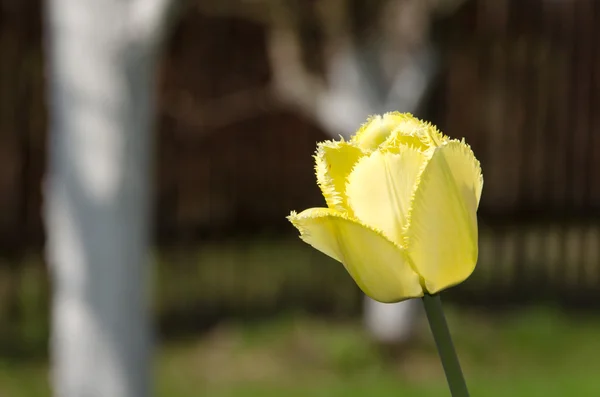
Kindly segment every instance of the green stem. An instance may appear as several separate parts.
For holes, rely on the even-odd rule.
[[[452,340],[442,307],[439,294],[431,295],[425,294],[422,298],[429,323],[438,351],[445,373],[452,397],[468,397],[469,393],[467,387]]]

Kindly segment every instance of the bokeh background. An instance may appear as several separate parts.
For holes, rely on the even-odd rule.
[[[345,69],[331,69],[343,47],[357,47],[358,61],[374,59],[368,52],[376,47],[396,60],[390,73],[383,63],[362,69],[371,86],[387,92],[391,81],[426,48],[434,48],[436,72],[426,77],[430,83],[415,112],[454,137],[465,137],[482,163],[486,183],[480,209],[480,258],[476,272],[466,283],[444,293],[450,324],[473,396],[600,396],[600,317],[597,313],[600,294],[600,184],[596,170],[600,170],[600,2],[593,0],[354,0],[238,1],[184,0],[166,41],[157,83],[159,95],[155,180],[154,313],[159,345],[155,380],[159,396],[388,396],[447,396],[444,376],[425,320],[420,318],[411,341],[400,346],[378,343],[366,331],[362,319],[363,297],[342,266],[304,245],[284,218],[289,212],[323,204],[313,176],[313,153],[317,142],[338,135],[326,118],[352,119],[351,109],[325,115],[317,99]],[[49,396],[47,354],[50,285],[44,258],[41,187],[46,161],[45,55],[40,0],[0,0],[0,397]],[[362,102],[376,101],[377,94],[355,92]],[[284,84],[290,81],[301,82],[300,88]]]

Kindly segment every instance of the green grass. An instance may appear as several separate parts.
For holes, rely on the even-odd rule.
[[[414,342],[391,359],[369,340],[358,322],[335,322],[299,315],[290,315],[266,322],[225,324],[202,336],[160,347],[156,366],[157,397],[213,396],[217,397],[286,396],[366,396],[449,396],[445,381],[426,322],[422,322]],[[536,309],[492,315],[450,308],[448,312],[449,321],[473,396],[495,397],[568,396],[600,396],[600,319],[589,316],[571,316],[549,309]],[[49,396],[46,365],[42,363],[0,360],[0,397],[37,397]]]
[[[356,323],[332,324],[300,317],[292,317],[268,324],[252,325],[231,325],[190,346],[167,349],[164,353],[160,374],[160,395],[185,397],[198,395],[201,389],[205,395],[238,397],[251,396],[424,396],[445,396],[449,394],[438,358],[426,324],[422,323],[416,341],[394,360],[386,361]],[[450,310],[449,317],[456,343],[473,396],[600,396],[600,337],[600,320],[592,318],[571,318],[558,312],[546,309],[531,309],[523,312],[491,316],[478,313]]]
[[[359,321],[326,320],[298,314],[290,314],[268,321],[223,324],[209,333],[161,346],[157,354],[155,380],[158,397],[225,396],[237,397],[252,396],[449,396],[444,377],[427,324],[422,323],[416,340],[392,360],[368,340]],[[294,239],[290,241],[211,244],[191,253],[174,251],[157,255],[155,317],[179,311],[185,316],[202,316],[197,307],[225,308],[242,317],[258,312],[270,313],[277,307],[310,309],[328,307],[325,311],[345,318],[356,311],[362,296],[342,266]],[[449,307],[448,317],[472,396],[600,396],[600,317],[567,315],[547,308],[531,308],[518,312],[492,314]],[[20,324],[12,324],[7,317],[8,299],[4,298],[6,286],[11,280],[6,273],[0,274],[0,348],[12,347],[16,355],[26,357],[39,351],[46,340],[48,289],[42,268],[34,257],[17,278],[17,304],[22,309]],[[5,350],[0,357],[0,397],[50,397],[47,363],[29,359],[11,360]],[[498,279],[487,277],[492,264],[500,269],[515,267],[509,254],[495,258],[491,237],[481,239],[481,263],[472,278],[461,287],[464,296],[478,297],[496,289],[485,285],[491,280],[498,285]],[[596,254],[585,255],[590,270],[583,281],[593,287],[597,273],[597,247],[589,244]],[[548,258],[540,256],[540,262],[529,262],[535,274],[535,263],[554,266]],[[536,257],[535,244],[531,244],[527,256]],[[591,242],[599,232],[595,228],[587,237]],[[558,273],[567,280],[572,273]]]

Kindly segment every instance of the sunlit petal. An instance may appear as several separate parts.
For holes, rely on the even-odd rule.
[[[403,119],[403,114],[396,112],[392,112],[380,115],[370,117],[365,124],[363,124],[356,134],[352,137],[352,141],[364,150],[373,150],[377,149],[379,145],[386,141],[389,137],[391,133]]]
[[[362,222],[380,229],[391,240],[401,244],[403,233],[406,223],[417,181],[427,161],[427,154],[408,146],[401,146],[398,154],[377,151],[359,161],[349,177],[346,190],[349,204],[357,218]]]
[[[483,182],[480,167],[471,150],[464,142],[450,141],[437,149],[422,174],[414,198],[404,242],[416,271],[423,277],[427,291],[434,293],[464,281],[474,270],[478,255],[478,241],[476,212]]]
[[[385,141],[381,145],[381,150],[394,151],[399,147],[404,145],[408,145],[421,150],[426,150],[431,147],[439,146],[448,140],[436,127],[429,123],[418,119],[409,113],[395,113],[394,117],[396,121],[395,127]]]
[[[361,149],[348,142],[343,142],[327,141],[319,143],[315,159],[316,164],[315,168],[318,184],[325,198],[328,207],[344,212],[348,210],[346,195],[346,180],[353,168],[355,164],[364,154]]]
[[[405,253],[400,247],[389,240],[380,232],[331,209],[314,208],[306,210],[299,214],[292,213],[288,218],[300,232],[300,237],[304,241],[325,254],[342,263],[363,292],[378,301],[389,303],[422,296],[423,291],[419,281],[419,276],[411,269]]]

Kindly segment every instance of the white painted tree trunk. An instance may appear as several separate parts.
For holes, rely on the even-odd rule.
[[[432,48],[425,46],[403,66],[393,78],[388,92],[377,92],[372,81],[376,76],[368,76],[368,70],[361,69],[357,61],[368,61],[368,55],[357,54],[351,49],[339,52],[330,65],[329,74],[329,90],[317,99],[319,103],[317,117],[320,121],[333,136],[340,134],[346,138],[355,132],[356,127],[365,121],[369,115],[380,114],[391,111],[416,112],[431,84],[437,68],[437,60]],[[402,345],[411,337],[422,309],[420,300],[410,300],[394,304],[383,304],[364,296],[364,323],[367,330],[375,340],[381,343]]]
[[[202,12],[210,12],[214,15],[242,16],[266,24],[268,31],[268,50],[271,67],[273,91],[277,99],[314,120],[335,140],[340,135],[347,139],[369,115],[380,114],[390,111],[398,111],[416,113],[437,72],[438,61],[429,39],[429,25],[432,14],[449,14],[466,0],[387,0],[381,15],[373,20],[373,30],[378,32],[377,38],[359,46],[354,43],[343,16],[348,12],[348,2],[331,2],[327,18],[323,20],[323,31],[336,32],[330,36],[329,55],[325,59],[327,74],[326,83],[306,69],[302,59],[301,41],[297,26],[287,20],[296,11],[283,1],[264,1],[222,0],[219,7],[213,7],[210,2],[197,5]],[[400,344],[406,342],[415,326],[422,305],[417,299],[395,304],[382,304],[365,297],[364,307],[366,327],[374,338],[383,343]]]
[[[414,333],[419,315],[423,311],[421,302],[417,299],[410,300],[393,304],[386,304],[375,301],[365,295],[364,302],[364,322],[367,329],[370,334],[377,342],[388,345],[402,345],[409,341]]]
[[[48,236],[47,255],[51,267],[53,286],[51,349],[52,359],[52,384],[56,397],[139,397],[151,395],[151,334],[148,295],[150,266],[148,253],[151,212],[152,121],[154,110],[154,77],[167,0],[50,0],[46,7],[49,66],[49,91],[48,102],[50,110],[49,165],[45,188],[45,219]]]

